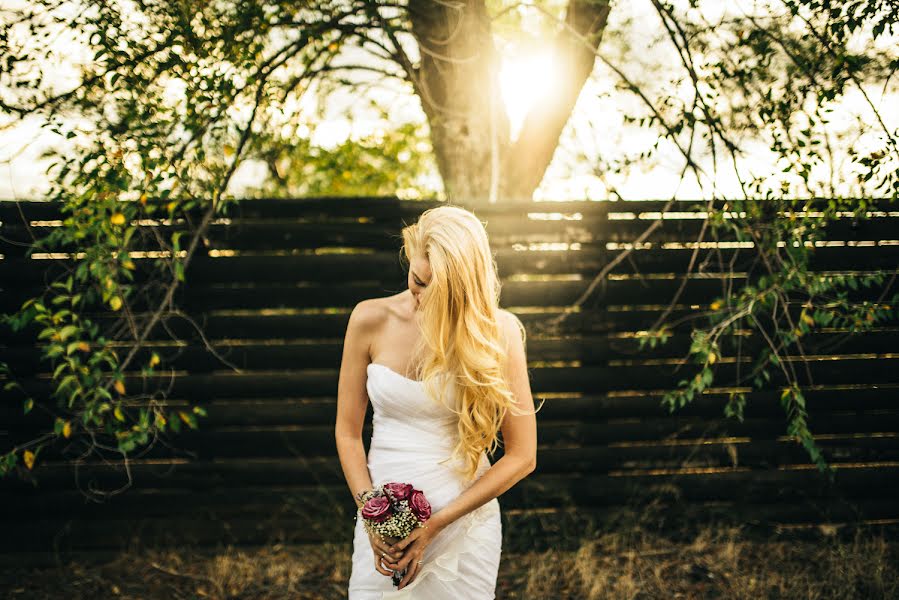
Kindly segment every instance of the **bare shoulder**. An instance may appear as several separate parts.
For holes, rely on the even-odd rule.
[[[360,301],[356,304],[351,313],[350,318],[350,324],[359,329],[370,329],[376,327],[378,323],[383,317],[383,313],[384,309],[381,305],[380,298],[373,298]]]
[[[365,345],[367,350],[370,342],[384,320],[386,315],[386,309],[381,298],[374,298],[360,301],[355,306],[351,312],[347,326],[347,336],[352,337],[360,343]]]
[[[376,338],[378,334],[391,319],[399,316],[401,309],[401,303],[400,294],[392,296],[372,298],[358,302],[352,310],[347,327],[348,331],[352,330],[358,337],[366,340],[366,345],[370,350],[370,345]]]
[[[519,331],[523,326],[518,316],[506,309],[499,308],[498,311],[499,318],[504,330],[513,331]]]
[[[505,309],[500,308],[498,311],[498,317],[504,336],[505,343],[507,348],[513,347],[521,343],[523,346],[526,335],[526,331],[523,324],[517,315]]]

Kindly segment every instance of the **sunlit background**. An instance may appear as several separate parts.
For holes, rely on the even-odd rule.
[[[643,108],[633,95],[621,90],[619,78],[599,59],[592,76],[586,83],[544,179],[535,196],[536,200],[601,199],[616,197],[631,199],[695,198],[707,196],[712,190],[700,188],[694,178],[682,176],[684,157],[665,141],[651,160],[639,161],[620,173],[612,174],[603,166],[641,153],[656,143],[658,134],[624,122],[624,114],[638,114]],[[329,148],[347,139],[365,136],[403,122],[425,122],[425,117],[410,87],[388,79],[371,90],[371,98],[390,111],[386,122],[351,93],[334,93],[325,100],[317,96],[314,88],[298,102],[283,106],[283,114],[305,113],[304,125],[288,134],[309,137],[314,143]],[[503,57],[499,80],[514,140],[530,107],[541,94],[552,94],[557,85],[558,67],[545,40],[550,39],[546,14],[526,3],[516,6],[518,28],[496,27],[497,46]],[[689,87],[675,81],[683,69],[670,46],[658,41],[659,19],[649,2],[615,4],[600,50],[602,57],[626,72],[628,77],[653,93],[690,95]],[[2,116],[0,135],[0,198],[40,198],[47,190],[45,174],[49,162],[38,157],[49,145],[66,149],[68,141],[41,128],[38,119],[30,118],[11,127],[9,116]],[[858,89],[850,89],[835,111],[832,131],[836,140],[875,120],[869,106]],[[58,61],[45,64],[45,71],[52,73],[59,92],[76,85],[78,63],[89,58],[80,46],[62,36],[58,42]],[[742,179],[771,170],[771,154],[767,146],[740,139],[748,154],[740,165]],[[237,195],[263,181],[269,168],[259,161],[247,160],[238,169],[229,189]],[[899,111],[888,108],[897,104],[896,94],[873,88],[867,91],[891,130],[899,127]],[[718,195],[740,195],[740,186],[732,168],[719,167],[714,184]],[[742,3],[707,3],[702,4],[712,20],[726,9],[739,12]],[[439,191],[443,185],[436,172],[423,175],[423,186]],[[712,173],[711,152],[697,153],[697,163]],[[875,127],[854,142],[864,148],[866,135],[876,142]],[[885,36],[878,42],[883,48],[898,41]],[[837,185],[838,192],[849,196],[857,191]],[[365,56],[359,49],[347,48],[346,53],[359,53],[354,59]],[[177,97],[180,88],[174,82],[170,93]]]

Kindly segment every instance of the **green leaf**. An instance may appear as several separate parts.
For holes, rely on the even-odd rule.
[[[68,337],[75,333],[79,330],[78,326],[74,325],[69,325],[60,330],[59,337],[60,341],[65,342]]]

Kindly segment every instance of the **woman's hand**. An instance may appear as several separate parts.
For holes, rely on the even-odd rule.
[[[403,553],[403,557],[398,562],[388,563],[389,567],[397,571],[407,570],[397,589],[402,589],[414,580],[421,566],[418,561],[423,560],[425,550],[440,531],[439,527],[426,522],[421,526],[416,528],[405,538],[394,545],[395,549]]]
[[[378,534],[369,533],[369,539],[374,553],[375,569],[380,573],[386,576],[392,576],[393,572],[382,565],[382,559],[385,564],[392,564],[399,560],[403,557],[403,552],[399,551],[390,551],[390,547]]]

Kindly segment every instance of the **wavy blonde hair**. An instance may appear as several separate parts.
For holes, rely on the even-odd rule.
[[[401,249],[409,264],[416,257],[425,257],[429,262],[432,276],[420,298],[420,306],[416,316],[421,333],[413,353],[414,368],[431,398],[441,402],[444,386],[434,386],[440,377],[449,376],[455,381],[456,395],[453,409],[458,415],[458,440],[451,458],[461,459],[462,469],[456,469],[468,481],[475,479],[483,450],[492,455],[500,444],[498,434],[507,411],[520,410],[504,374],[507,352],[499,319],[501,283],[484,224],[469,210],[454,205],[442,205],[424,211],[415,223],[402,228],[403,245]],[[515,317],[522,339],[526,343],[526,331],[520,320]]]

